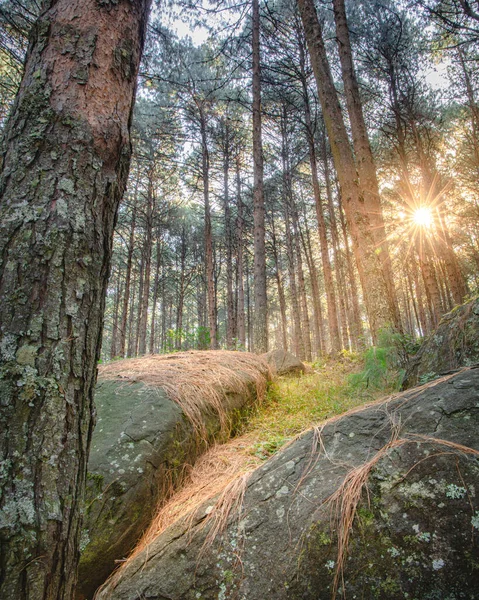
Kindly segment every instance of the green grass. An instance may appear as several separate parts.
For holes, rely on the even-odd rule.
[[[303,431],[331,417],[342,414],[350,409],[386,395],[397,390],[397,378],[392,375],[383,377],[382,385],[369,386],[367,373],[371,366],[367,355],[358,356],[346,353],[341,359],[327,361],[321,364],[313,365],[313,372],[296,378],[284,377],[277,379],[270,387],[265,402],[250,415],[244,425],[241,433],[246,435],[251,441],[250,453],[264,460],[273,454],[288,441]]]

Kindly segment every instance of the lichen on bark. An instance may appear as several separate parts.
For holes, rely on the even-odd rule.
[[[103,299],[109,268],[112,235],[117,206],[125,186],[130,154],[129,124],[149,5],[149,0],[122,1],[107,10],[94,0],[49,0],[33,30],[23,78],[4,137],[0,169],[0,433],[0,542],[0,597],[17,599],[36,598],[47,600],[72,598],[79,552],[82,501],[86,474],[86,462],[94,418],[93,395],[102,324]],[[112,68],[114,47],[129,44],[129,76]]]

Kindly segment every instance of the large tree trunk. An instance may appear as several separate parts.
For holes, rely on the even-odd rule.
[[[81,526],[81,510],[94,411],[93,394],[100,349],[105,291],[109,271],[113,231],[118,203],[125,188],[130,158],[129,125],[149,6],[149,0],[102,2],[95,0],[51,0],[44,2],[42,15],[34,30],[27,57],[25,73],[5,135],[0,186],[0,351],[0,446],[2,465],[0,484],[0,598],[16,600],[69,600],[75,588]]]
[[[253,209],[254,217],[254,317],[253,336],[254,350],[259,353],[267,352],[268,346],[267,299],[266,269],[265,230],[265,218],[263,172],[263,157],[261,119],[261,82],[260,59],[260,29],[259,0],[252,0],[252,43],[253,103],[252,107],[253,117],[253,152],[254,174],[254,205]]]
[[[395,316],[391,311],[388,301],[389,291],[382,270],[382,263],[376,251],[376,245],[372,230],[372,224],[363,206],[364,202],[357,183],[356,167],[331,73],[322,36],[322,32],[316,12],[313,0],[297,0],[303,23],[307,42],[329,139],[341,190],[343,204],[353,240],[355,257],[357,263],[373,341],[376,342],[379,331],[383,328],[395,324]]]
[[[364,119],[359,89],[354,67],[344,0],[333,0],[334,15],[336,28],[336,35],[347,107],[351,128],[355,157],[364,204],[364,209],[371,224],[373,237],[375,241],[376,251],[380,257],[384,279],[387,287],[390,312],[394,319],[393,325],[400,330],[401,324],[396,292],[393,279],[391,262],[383,217],[375,164],[371,149]]]

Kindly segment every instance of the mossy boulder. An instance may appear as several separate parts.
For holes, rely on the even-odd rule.
[[[257,400],[259,381],[265,386],[269,376],[268,366],[257,357],[246,353],[178,353],[170,357],[150,357],[114,363],[100,374],[95,394],[97,421],[93,436],[88,466],[87,486],[77,598],[91,600],[97,587],[102,584],[120,561],[126,558],[151,521],[159,504],[164,501],[182,479],[188,467],[215,439],[222,438],[241,416],[241,411]],[[172,400],[170,396],[176,386],[191,389],[195,399],[194,409],[195,423],[186,415],[187,406]],[[213,378],[218,371],[214,401],[221,404],[222,414],[200,397],[211,392],[198,375]],[[157,383],[162,380],[162,371],[168,371],[169,393]],[[180,374],[191,364],[191,377]],[[253,370],[247,362],[255,365]]]
[[[408,367],[403,383],[404,389],[429,381],[441,375],[464,366],[470,366],[479,363],[479,297],[467,303],[457,307],[450,312],[443,316],[437,328],[423,343]]]
[[[173,524],[142,551],[124,565],[99,594],[98,600],[136,600],[140,598],[160,600],[257,600],[272,599],[331,600],[337,591],[337,598],[436,600],[472,600],[479,597],[479,452],[479,369],[467,369],[442,379],[348,414],[306,433],[251,474],[244,487],[204,503],[194,514]]]

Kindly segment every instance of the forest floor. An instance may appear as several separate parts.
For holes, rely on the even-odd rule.
[[[215,445],[199,458],[191,469],[183,485],[160,510],[151,526],[133,553],[140,551],[176,520],[191,512],[205,501],[219,494],[228,494],[228,490],[237,485],[240,478],[245,477],[286,444],[308,429],[358,406],[366,404],[398,390],[399,373],[387,366],[385,356],[379,354],[373,349],[361,355],[347,353],[336,359],[329,359],[311,365],[312,371],[306,375],[278,377],[270,386],[264,402],[255,406],[245,416],[229,441]]]

